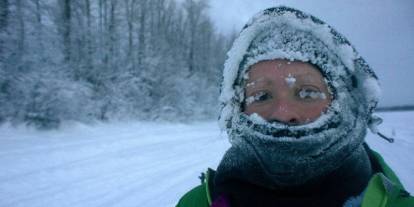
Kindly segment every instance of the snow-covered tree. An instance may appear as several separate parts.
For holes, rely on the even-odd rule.
[[[171,0],[82,0],[78,1],[62,0],[18,0],[14,1],[0,0],[0,122],[9,121],[16,123],[26,123],[43,128],[57,127],[62,121],[83,121],[123,119],[146,119],[189,120],[215,117],[221,72],[226,52],[234,38],[221,35],[216,32],[206,12],[209,3],[205,1],[187,0],[181,3]]]

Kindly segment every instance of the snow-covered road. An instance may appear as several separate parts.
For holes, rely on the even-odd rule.
[[[76,125],[67,126],[58,131],[36,131],[32,129],[20,127],[16,129],[9,126],[0,126],[0,207],[7,206],[60,206],[142,206],[151,207],[174,206],[181,195],[200,182],[198,175],[208,167],[215,168],[229,145],[224,135],[220,133],[216,123],[212,122],[195,123],[190,125],[134,122],[136,123],[99,124],[94,126]],[[414,127],[411,123],[414,117],[414,112],[380,113],[385,121],[379,128],[384,134],[393,135],[396,139],[395,144],[389,144],[380,138],[371,134],[367,138],[369,144],[381,153],[390,166],[395,170],[409,191],[414,193]]]

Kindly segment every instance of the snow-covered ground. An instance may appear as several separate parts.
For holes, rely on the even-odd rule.
[[[31,128],[0,126],[0,206],[40,206],[144,206],[149,207],[174,206],[181,195],[200,182],[198,175],[208,167],[215,168],[229,145],[224,135],[219,132],[216,121],[188,124],[136,123],[100,124],[95,126],[75,125],[67,126],[58,131],[36,131]],[[414,192],[414,125],[411,123],[414,117],[414,112],[379,113],[385,120],[379,131],[389,135],[393,134],[397,141],[392,145],[372,134],[368,135],[367,140],[371,147],[380,152],[384,158],[400,177],[408,191]]]

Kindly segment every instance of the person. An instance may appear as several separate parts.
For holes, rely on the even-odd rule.
[[[313,16],[292,8],[281,6],[267,9],[257,14],[246,24],[230,49],[225,65],[220,101],[222,106],[219,122],[221,127],[227,132],[231,146],[226,152],[216,170],[208,169],[202,184],[192,189],[179,200],[177,207],[199,207],[290,206],[360,206],[365,207],[388,206],[414,206],[414,199],[405,189],[393,171],[387,165],[378,153],[369,148],[364,139],[368,129],[378,134],[376,127],[382,120],[373,114],[380,95],[379,83],[374,72],[345,37],[321,20]]]

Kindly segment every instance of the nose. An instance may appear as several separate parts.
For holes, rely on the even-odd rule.
[[[269,118],[269,122],[271,122],[275,121],[280,122],[291,125],[296,125],[301,124],[301,120],[299,114],[294,110],[294,106],[290,103],[286,101],[279,101],[281,102],[275,104],[275,107],[272,107],[272,112]]]

